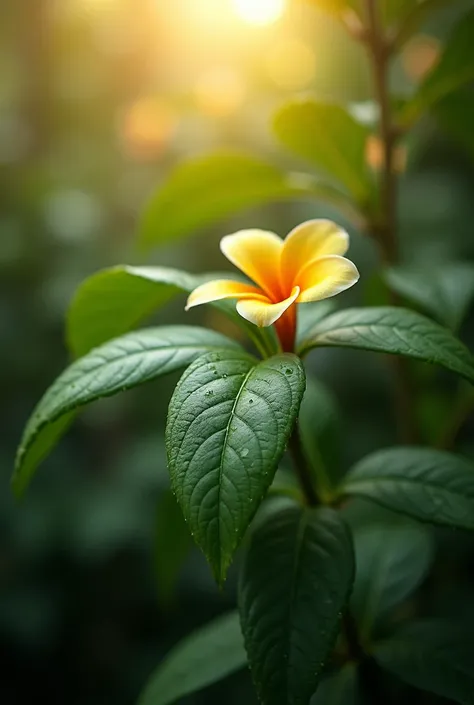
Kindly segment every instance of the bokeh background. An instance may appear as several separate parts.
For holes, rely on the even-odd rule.
[[[44,700],[54,705],[127,705],[134,702],[149,673],[179,637],[235,604],[235,570],[222,593],[215,586],[203,557],[190,546],[170,505],[163,438],[166,408],[176,376],[97,404],[86,410],[39,472],[22,504],[14,503],[8,484],[22,427],[37,400],[69,360],[63,336],[65,311],[79,281],[104,266],[122,263],[155,263],[195,271],[226,268],[217,246],[220,236],[242,227],[262,227],[283,234],[308,217],[333,217],[351,230],[351,256],[363,273],[360,285],[341,297],[340,305],[382,303],[384,295],[377,274],[377,254],[371,242],[326,205],[300,202],[277,204],[247,212],[178,243],[143,253],[136,246],[137,223],[147,198],[181,159],[221,147],[246,150],[292,167],[293,161],[280,149],[269,128],[270,113],[282,102],[301,92],[358,104],[357,109],[370,115],[371,81],[364,53],[332,18],[300,0],[2,0],[0,11],[0,395],[0,703],[18,705]],[[429,118],[411,135],[400,158],[402,251],[405,259],[427,268],[447,259],[474,259],[474,155]],[[312,369],[336,394],[342,413],[341,467],[395,439],[389,374],[382,358],[361,353],[321,351],[309,362]],[[474,565],[471,539],[445,532],[437,535],[436,592],[429,585],[423,599],[443,614],[469,609],[467,601],[450,599],[470,592]],[[393,72],[393,89],[404,95],[437,58],[439,46],[465,5],[453,3],[408,44]],[[419,418],[429,441],[445,418],[457,382],[422,366],[413,367],[422,389],[435,373],[440,378],[436,393],[420,394]],[[190,699],[188,703],[254,703],[249,676],[244,672]],[[222,327],[206,309],[185,316],[181,299],[156,315],[155,322],[201,322]],[[456,447],[474,458],[473,420],[460,431]],[[474,345],[472,313],[460,333],[467,344]],[[375,147],[366,154],[375,169],[379,156]],[[174,565],[181,567],[174,585]]]

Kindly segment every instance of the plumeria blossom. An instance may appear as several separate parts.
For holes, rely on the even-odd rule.
[[[283,241],[276,233],[256,229],[240,231],[222,238],[220,245],[221,252],[255,284],[223,279],[210,281],[196,288],[189,296],[185,310],[203,304],[224,299],[235,299],[237,311],[242,317],[260,327],[275,325],[283,349],[289,351],[293,349],[296,329],[296,304],[316,301],[331,297],[353,286],[359,280],[359,273],[355,265],[343,256],[349,248],[349,235],[332,221],[320,219],[305,222],[291,231]]]

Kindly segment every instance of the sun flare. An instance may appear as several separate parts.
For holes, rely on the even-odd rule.
[[[283,15],[285,8],[285,0],[232,0],[235,11],[238,16],[250,24],[257,25],[266,25],[277,21]]]

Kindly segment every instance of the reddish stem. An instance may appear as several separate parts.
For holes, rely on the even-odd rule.
[[[280,341],[283,352],[293,352],[295,347],[296,337],[296,328],[297,318],[295,305],[291,305],[283,315],[277,320],[275,325],[278,337]]]

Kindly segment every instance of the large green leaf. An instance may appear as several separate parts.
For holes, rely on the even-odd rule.
[[[421,84],[413,97],[405,104],[400,113],[399,118],[402,125],[410,125],[415,121],[426,111],[430,109],[443,98],[474,80],[474,54],[472,50],[474,39],[474,9],[463,16],[455,27],[445,46],[443,53],[438,63]]]
[[[56,380],[41,399],[28,422],[17,453],[15,471],[12,482],[15,493],[20,496],[26,488],[37,466],[48,454],[63,434],[77,409],[102,397],[109,396],[144,383],[163,375],[183,368],[205,352],[225,348],[240,349],[236,343],[222,335],[204,328],[183,326],[168,326],[139,331],[113,340],[94,350],[68,367]]]
[[[157,510],[155,541],[154,551],[155,555],[155,570],[157,578],[157,591],[161,604],[166,608],[172,603],[176,584],[179,573],[193,545],[192,538],[176,499],[170,490],[166,490],[160,498]]]
[[[427,620],[414,623],[402,629],[388,640],[377,645],[374,651],[374,656],[380,665],[414,687],[434,693],[439,696],[466,705],[474,705],[474,640],[471,632],[440,620]]]
[[[208,686],[243,668],[247,662],[238,616],[235,611],[215,620],[187,637],[171,651],[153,674],[138,701],[138,705],[170,705],[183,697]]]
[[[299,429],[304,453],[315,478],[318,494],[325,499],[330,499],[333,485],[337,482],[337,468],[340,455],[340,422],[338,405],[333,393],[318,380],[314,378],[308,378],[307,387],[300,410],[299,419]]]
[[[352,610],[358,622],[361,638],[365,640],[369,638],[377,621],[386,617],[389,612],[412,593],[425,577],[430,567],[433,557],[433,543],[431,535],[427,529],[419,525],[404,521],[390,524],[372,524],[355,531],[354,538],[357,571],[351,602]]]
[[[474,358],[465,347],[450,331],[418,313],[399,307],[369,307],[343,310],[324,318],[312,331],[311,335],[300,344],[299,354],[303,355],[313,348],[320,347],[344,347],[396,354],[438,364],[456,373],[474,383]]]
[[[343,186],[356,202],[363,205],[369,202],[373,186],[365,155],[367,139],[370,133],[369,129],[358,121],[341,105],[322,103],[311,100],[301,100],[282,107],[277,113],[274,120],[274,129],[279,139],[287,148],[309,161],[320,170]]]
[[[466,262],[453,262],[437,266],[430,266],[429,272],[424,268],[405,267],[401,266],[388,269],[385,273],[385,277],[390,287],[396,292],[418,304],[427,312],[454,330],[459,327],[474,296],[474,265]]]
[[[177,385],[170,404],[166,432],[166,440],[172,485],[195,540],[205,554],[218,581],[222,583],[234,553],[258,507],[272,481],[280,459],[283,454],[299,409],[305,386],[304,370],[299,358],[290,354],[279,355],[256,364],[256,360],[245,353],[230,351],[203,356],[189,367]]]
[[[474,464],[458,456],[445,452],[427,448],[415,447],[402,447],[378,451],[361,460],[348,474],[340,489],[340,494],[346,496],[358,496],[367,498],[377,502],[388,508],[424,521],[470,529],[474,529]]]
[[[349,596],[354,576],[354,558],[350,532],[338,513],[328,508],[312,509],[294,506],[284,509],[259,526],[252,534],[241,575],[239,602],[243,633],[253,677],[262,705],[307,705],[316,689],[325,662],[336,640],[341,612]]]
[[[77,291],[69,310],[67,324],[67,338],[70,349],[76,356],[80,356],[104,342],[127,332],[155,310],[166,303],[178,293],[189,293],[203,282],[224,277],[218,273],[195,275],[166,267],[142,267],[118,266],[98,272],[83,282]],[[234,301],[219,301],[213,305],[245,329],[252,339],[263,342],[263,346],[273,350],[275,345],[273,330],[269,328],[261,329],[250,323],[237,314]]]
[[[246,208],[277,200],[312,195],[311,189],[273,165],[247,154],[231,153],[217,153],[190,159],[178,165],[151,198],[144,211],[139,230],[139,238],[142,245],[151,246],[193,234],[198,229],[222,219]]]

